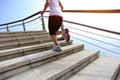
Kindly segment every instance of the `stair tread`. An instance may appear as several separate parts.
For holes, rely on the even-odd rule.
[[[118,72],[119,67],[120,69],[120,59],[115,59],[107,57],[101,57],[103,56],[100,57],[96,60],[94,61],[89,65],[80,71],[76,74],[74,75],[70,78],[67,80],[114,80],[114,78],[116,74],[116,72]]]
[[[16,39],[16,41],[20,40],[29,39],[40,38],[45,37],[49,37],[49,35],[45,33],[46,34],[39,35],[41,34],[35,35],[30,35],[18,36],[9,37],[1,38],[0,40],[0,44],[3,42],[15,41]]]
[[[83,50],[74,54],[72,54],[70,55],[55,61],[41,66],[35,68],[25,72],[19,74],[14,76],[7,79],[5,80],[54,80],[58,78],[68,72],[73,69],[77,66],[83,63],[87,60],[90,60],[91,56],[96,55],[94,54],[98,54],[99,51],[97,50]],[[55,54],[57,54],[56,52]]]
[[[67,51],[71,50],[71,51],[75,49],[75,48],[79,48],[83,46],[83,44],[79,45],[73,44],[75,45],[71,45],[63,47],[62,46],[63,51],[57,53],[50,50],[36,53],[37,54],[32,54],[20,57],[8,60],[4,61],[1,61],[0,64],[0,73],[11,69],[14,68],[28,64],[35,62],[39,60],[39,61],[43,59],[49,58],[49,57],[61,54],[65,53]]]
[[[0,44],[0,50],[2,50],[14,48],[25,46],[31,45],[40,44],[48,42],[52,42],[51,41],[50,37],[47,37],[43,38],[35,38],[31,40],[32,39],[28,40],[24,40],[20,41],[19,40],[17,41],[13,41],[15,42],[9,41],[6,45],[3,41],[3,44]],[[57,37],[58,41],[63,40],[62,37]]]
[[[10,36],[11,37],[12,36],[25,35],[38,34],[48,33],[48,32],[44,30],[39,30],[41,31],[26,31],[14,32],[0,32],[1,36],[0,34],[0,37],[5,37],[3,36],[8,37]]]
[[[37,40],[46,39],[50,39],[49,35],[43,35],[45,36],[34,37],[26,38],[28,37],[21,39],[23,38],[19,39],[21,38],[13,40],[8,41],[10,40],[5,41],[4,39],[4,41],[0,41],[0,45],[3,44],[8,44],[12,43],[10,44],[15,43],[21,43],[26,42],[30,40],[31,41],[33,41],[37,39]]]
[[[11,49],[12,48],[25,46],[39,44],[49,42],[51,42],[50,38],[47,38],[47,37],[43,39],[40,38],[40,39],[27,40],[21,41],[16,42],[18,41],[14,42],[5,44],[0,44],[0,50]]]
[[[120,80],[120,71],[119,69],[118,74],[116,78],[116,80]]]
[[[42,44],[33,45],[22,47],[9,49],[5,50],[1,50],[0,53],[0,58],[2,56],[9,55],[13,54],[17,52],[21,52],[29,50],[34,49],[36,48],[37,50],[37,47],[41,48],[41,47],[45,48],[51,46],[49,45],[53,45],[53,42],[50,42]],[[63,39],[62,41],[58,41],[59,44],[65,43],[64,44],[66,43]],[[71,43],[72,41],[71,39],[68,43]]]

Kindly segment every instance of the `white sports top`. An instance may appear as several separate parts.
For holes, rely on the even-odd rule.
[[[62,16],[62,12],[60,7],[59,4],[59,0],[48,0],[49,4],[50,13],[50,17],[51,15],[55,15]]]

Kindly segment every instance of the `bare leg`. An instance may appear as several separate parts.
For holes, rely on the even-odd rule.
[[[63,34],[62,33],[62,31],[56,31],[56,35],[54,35],[52,35],[50,36],[52,41],[54,42],[54,45],[58,45],[56,36],[57,35]]]
[[[56,31],[56,35],[61,35],[62,33],[62,31]]]
[[[57,46],[58,45],[56,37],[56,35],[52,35],[50,36],[52,41],[53,41],[55,46]]]

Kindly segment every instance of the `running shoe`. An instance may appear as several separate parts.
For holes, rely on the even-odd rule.
[[[58,44],[58,46],[54,46],[52,50],[55,52],[59,52],[63,50],[61,48]]]
[[[69,31],[67,28],[65,28],[62,35],[63,35],[63,38],[67,41],[65,42],[69,42],[70,38]]]

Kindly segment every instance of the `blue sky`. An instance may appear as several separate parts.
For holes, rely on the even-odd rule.
[[[0,24],[9,22],[14,21],[21,19],[22,19],[37,12],[43,9],[44,4],[45,0],[0,0]],[[64,9],[120,9],[119,0],[61,0],[62,4],[63,2]]]
[[[0,0],[0,24],[3,23],[9,22],[17,20],[22,19],[37,12],[37,11],[41,10],[41,9],[44,4],[42,3],[45,3],[41,0],[35,0],[37,1],[33,0]]]

